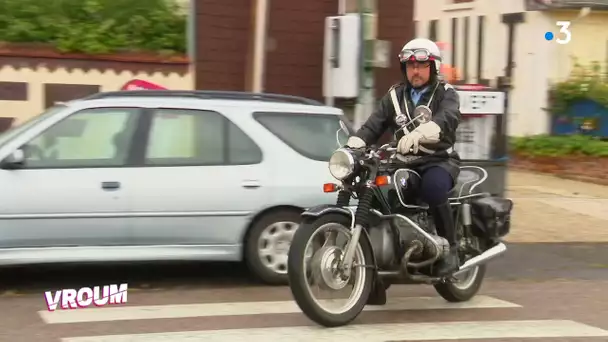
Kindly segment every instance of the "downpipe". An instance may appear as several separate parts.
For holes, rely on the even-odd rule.
[[[506,252],[507,249],[504,243],[500,242],[500,243],[493,247],[487,250],[481,254],[469,260],[462,265],[452,276],[457,276],[475,267],[486,263],[492,259]]]

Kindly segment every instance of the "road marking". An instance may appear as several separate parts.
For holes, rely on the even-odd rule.
[[[259,328],[247,329],[230,329],[222,330],[122,335],[63,338],[62,342],[179,342],[202,341],[208,342],[221,341],[239,342],[244,341],[248,342],[289,340],[294,342],[327,341],[337,342],[364,341],[369,342],[404,341],[451,340],[466,339],[521,338],[584,337],[608,337],[608,331],[587,325],[567,320],[540,320],[536,321],[484,321],[462,322],[414,323],[404,324],[371,324],[353,325],[337,328],[329,329],[316,326],[306,327]]]
[[[301,313],[301,310],[294,301],[215,303],[199,304],[169,305],[111,307],[48,311],[42,311],[38,312],[45,323],[52,324],[115,321],[199,317],[274,314]],[[470,302],[450,303],[439,297],[410,297],[392,298],[385,306],[367,306],[363,311],[429,310],[434,309],[470,309],[493,308],[516,308],[522,306],[487,296],[476,296]]]

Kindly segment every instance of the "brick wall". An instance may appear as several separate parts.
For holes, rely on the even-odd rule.
[[[293,0],[272,1],[270,10],[268,51],[266,65],[266,91],[299,95],[322,100],[322,76],[323,70],[322,61],[325,17],[337,15],[338,9],[338,0],[299,1]],[[399,67],[395,60],[402,46],[409,40],[413,38],[414,32],[413,16],[414,0],[380,0],[378,4],[378,39],[390,41],[392,49],[391,54],[391,67],[387,69],[377,69],[375,73],[376,79],[376,97],[382,96],[390,86],[401,80]]]
[[[318,0],[312,1],[290,0],[270,1],[264,87],[265,92],[279,93],[296,95],[323,100],[322,89],[324,25],[325,17],[338,14],[338,0]],[[245,90],[251,73],[250,67],[253,33],[252,19],[255,1],[249,0],[196,0],[195,11],[197,17],[196,40],[196,89]],[[377,69],[376,74],[377,97],[381,96],[391,85],[401,80],[399,68],[395,60],[400,49],[414,34],[413,16],[414,0],[382,0],[377,2],[379,7],[378,39],[392,41],[391,69]]]
[[[319,100],[323,99],[322,92],[322,83],[323,67],[322,63],[324,40],[324,27],[325,17],[338,14],[338,0],[318,0],[310,1],[288,0],[280,0],[278,1],[271,1],[268,28],[268,46],[266,58],[265,91],[270,92],[298,95]]]
[[[391,42],[391,51],[390,58],[391,64],[390,68],[382,69],[377,69],[375,74],[376,88],[376,97],[379,98],[394,84],[402,81],[401,71],[397,61],[397,57],[401,49],[406,42],[414,38],[414,29],[415,29],[413,17],[414,13],[414,0],[379,0],[378,5],[379,20],[378,27],[378,39],[383,40],[387,40]]]
[[[194,7],[196,19],[196,40],[195,89],[220,90],[229,90],[240,91],[245,89],[249,71],[247,62],[250,57],[250,39],[252,27],[252,0],[195,0]]]

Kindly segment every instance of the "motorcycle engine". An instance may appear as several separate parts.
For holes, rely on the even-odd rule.
[[[397,257],[395,253],[395,238],[389,221],[384,220],[378,225],[369,230],[370,239],[375,256],[376,262],[378,267],[383,268],[389,266],[394,265]]]
[[[449,250],[449,244],[447,240],[437,235],[433,226],[429,224],[425,213],[416,213],[408,216],[412,221],[431,235],[439,247],[439,251],[435,245],[408,223],[403,220],[396,218],[392,222],[385,220],[379,224],[370,229],[370,237],[376,260],[379,267],[393,266],[399,264],[402,255],[396,255],[395,250],[395,236],[394,231],[398,232],[399,243],[403,252],[416,244],[423,246],[423,249],[412,255],[410,261],[415,262],[423,261],[437,256],[440,258],[448,254]]]

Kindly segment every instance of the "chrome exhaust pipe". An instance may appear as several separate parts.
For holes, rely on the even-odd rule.
[[[491,248],[479,255],[469,260],[462,265],[459,270],[454,273],[453,276],[456,276],[469,270],[479,265],[484,264],[494,258],[504,253],[507,249],[505,244],[502,242]]]

